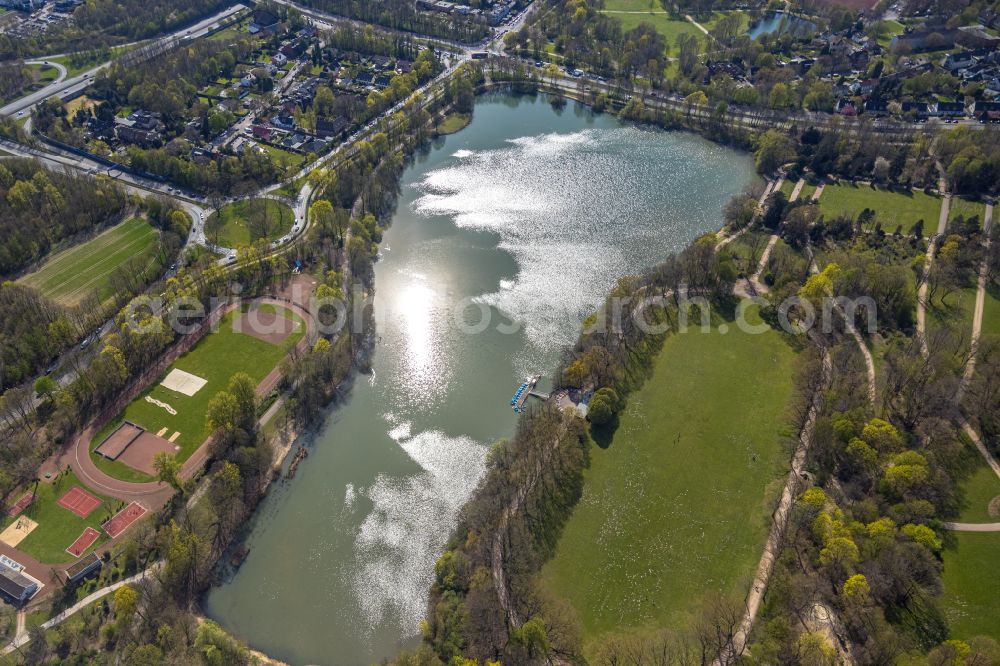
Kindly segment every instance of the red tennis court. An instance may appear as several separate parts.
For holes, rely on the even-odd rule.
[[[145,514],[146,509],[137,503],[132,502],[113,517],[101,526],[109,536],[114,539],[127,529],[131,524]]]
[[[65,550],[75,557],[79,557],[100,537],[100,532],[91,527],[86,527],[82,534]]]
[[[91,512],[102,503],[99,499],[88,493],[78,486],[74,486],[56,502],[61,506],[73,512],[82,518],[86,518]]]
[[[17,515],[31,504],[34,499],[34,494],[30,491],[23,494],[16,503],[9,508],[8,515],[12,517]]]

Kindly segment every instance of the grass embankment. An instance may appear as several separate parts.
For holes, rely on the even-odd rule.
[[[771,507],[788,467],[788,454],[781,444],[783,414],[791,393],[794,352],[778,334],[769,330],[760,336],[741,332],[731,322],[725,335],[717,327],[705,334],[696,329],[668,337],[646,384],[632,396],[608,449],[593,448],[583,496],[566,526],[553,559],[542,569],[543,582],[571,602],[582,619],[586,651],[591,654],[603,635],[685,625],[705,595],[716,591],[742,598],[765,543]]]
[[[129,467],[118,461],[112,461],[92,452],[124,419],[136,423],[154,434],[166,427],[165,439],[177,432],[181,433],[174,443],[180,447],[177,456],[180,461],[186,460],[211,434],[206,419],[209,401],[220,391],[224,390],[235,373],[244,372],[257,384],[275,367],[301,338],[305,330],[304,324],[298,316],[287,310],[264,304],[260,309],[276,312],[284,317],[293,319],[299,326],[278,346],[233,329],[238,311],[227,314],[222,320],[217,331],[209,334],[166,370],[164,377],[175,367],[206,380],[206,384],[191,397],[160,386],[162,378],[126,407],[122,415],[110,423],[94,437],[91,443],[92,458],[100,469],[114,477],[132,481],[149,481],[150,477]],[[178,414],[172,415],[164,408],[145,400],[147,396],[171,406]]]
[[[109,519],[122,505],[121,501],[102,496],[81,483],[72,471],[67,469],[49,481],[41,480],[35,490],[35,501],[20,514],[37,522],[38,526],[17,545],[18,549],[45,564],[57,564],[71,562],[77,559],[65,551],[82,533],[87,526],[102,532],[100,537],[86,552],[90,551],[107,541],[107,536],[101,529],[101,523]],[[84,519],[56,503],[58,500],[74,486],[78,486],[103,502]],[[18,519],[8,517],[4,509],[3,527],[5,528]],[[12,498],[13,503],[24,493],[18,492]]]
[[[124,263],[137,257],[146,257],[145,265],[147,269],[155,262],[157,231],[143,219],[135,218],[115,227],[86,242],[60,252],[49,258],[39,270],[23,277],[19,281],[38,290],[44,295],[64,305],[75,305],[94,293],[102,301],[113,295],[110,280],[111,275]]]
[[[206,236],[210,242],[220,246],[232,248],[248,245],[260,239],[271,240],[284,236],[291,230],[294,220],[294,212],[286,203],[269,199],[254,199],[235,202],[224,207],[218,213],[212,212],[205,224]]]
[[[472,117],[471,113],[466,114],[460,113],[452,113],[447,115],[443,121],[437,127],[437,132],[441,135],[448,135],[456,133],[466,127],[471,123]]]
[[[875,220],[880,223],[885,233],[893,233],[899,225],[904,233],[909,233],[916,222],[920,219],[924,220],[924,235],[928,236],[936,231],[940,214],[941,196],[925,194],[921,191],[899,192],[863,185],[842,183],[826,185],[819,199],[819,203],[822,214],[829,219],[842,216],[855,219],[866,207],[876,212]]]

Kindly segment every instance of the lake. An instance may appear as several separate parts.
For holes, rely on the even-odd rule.
[[[294,481],[274,487],[256,515],[248,542],[250,555],[234,578],[210,592],[205,601],[207,613],[251,646],[293,664],[371,664],[417,642],[437,558],[461,508],[483,474],[488,446],[513,432],[516,420],[509,401],[526,375],[553,373],[563,349],[577,338],[580,321],[594,310],[617,279],[651,266],[704,232],[718,229],[724,203],[754,180],[752,157],[686,133],[672,133],[622,122],[574,104],[557,113],[545,98],[494,93],[479,98],[471,125],[416,157],[403,174],[397,211],[384,238],[375,276],[379,341],[374,352],[372,375],[358,378],[347,402],[330,411]]]

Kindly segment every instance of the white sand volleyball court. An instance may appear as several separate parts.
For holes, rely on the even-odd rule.
[[[205,386],[207,380],[179,369],[174,368],[160,384],[165,388],[177,392],[190,397],[196,394],[199,390]]]

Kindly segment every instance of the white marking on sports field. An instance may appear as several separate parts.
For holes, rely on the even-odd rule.
[[[161,383],[163,387],[190,397],[196,394],[199,390],[205,386],[207,380],[179,369],[174,368]]]

